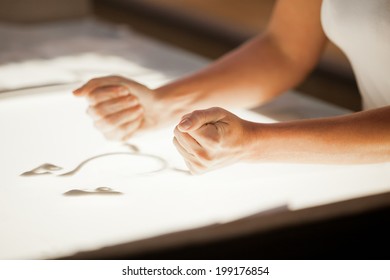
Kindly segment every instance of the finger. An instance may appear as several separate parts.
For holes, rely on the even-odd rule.
[[[97,89],[91,92],[86,95],[89,103],[90,105],[94,106],[97,104],[110,100],[115,99],[119,97],[131,95],[129,91],[126,87],[122,86],[107,86],[105,87],[97,88]]]
[[[122,86],[127,87],[129,91],[136,90],[141,86],[139,83],[135,82],[119,76],[105,76],[107,77],[94,78],[89,81],[81,87],[73,91],[74,95],[79,96],[84,96],[97,89],[101,87],[114,86]]]
[[[103,118],[107,116],[124,110],[128,108],[134,107],[138,105],[138,101],[136,97],[129,95],[131,96],[127,96],[121,97],[101,103],[95,106],[90,106],[87,111],[88,114],[95,120]]]
[[[173,143],[179,152],[184,158],[190,160],[188,159],[193,159],[195,158],[194,154],[191,153],[184,148],[177,139],[175,136],[173,139]]]
[[[198,143],[196,139],[195,139],[190,135],[186,133],[182,133],[179,131],[175,129],[175,138],[176,140],[185,151],[195,159],[198,163],[203,165],[208,162],[209,162],[211,158],[210,158],[209,154],[205,148]]]
[[[204,173],[207,171],[207,168],[204,166],[196,162],[191,162],[185,161],[185,163],[189,170],[191,174],[192,175],[196,175]]]
[[[95,122],[95,127],[100,130],[100,131],[105,132],[109,131],[113,129],[113,127],[120,127],[120,126],[133,121],[137,119],[142,115],[143,115],[143,107],[139,105],[132,107],[113,114],[107,116],[103,118],[96,121]]]
[[[106,77],[101,77],[92,79],[79,88],[73,91],[74,95],[79,96],[84,96],[89,93],[100,87],[110,86],[114,86],[117,85],[119,77],[115,76],[104,76]]]
[[[144,116],[139,116],[139,117],[130,123],[127,124],[126,129],[127,133],[122,137],[122,141],[126,141],[134,135],[140,128],[144,118],[142,117]]]
[[[117,141],[124,141],[132,135],[133,135],[140,125],[142,121],[143,117],[141,116],[130,122],[126,123],[115,129],[104,133],[104,135],[108,140]]]
[[[221,108],[215,107],[205,110],[198,110],[194,111],[190,114],[181,120],[181,121],[178,126],[179,130],[183,132],[193,131],[203,126],[204,124],[216,122],[222,119],[226,116],[227,112],[227,111]]]
[[[180,144],[177,140],[174,136],[173,143],[180,154],[183,158],[187,166],[192,174],[200,173],[202,169],[203,170],[204,170],[204,166],[200,163],[199,163],[197,159],[187,152]]]
[[[187,151],[192,153],[197,151],[202,148],[200,144],[191,136],[187,133],[180,132],[177,127],[174,130],[174,135],[175,137],[182,147],[186,149]]]

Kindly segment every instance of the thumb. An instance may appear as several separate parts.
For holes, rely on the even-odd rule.
[[[204,124],[217,122],[222,119],[226,116],[226,111],[223,109],[218,107],[214,107],[204,110],[198,110],[194,111],[191,113],[184,116],[183,117],[178,126],[178,129],[182,132],[187,132],[196,130],[203,126]]]

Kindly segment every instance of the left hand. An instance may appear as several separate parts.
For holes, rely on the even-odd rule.
[[[73,92],[75,96],[85,97],[90,105],[87,112],[93,119],[95,127],[102,132],[108,140],[125,141],[138,132],[148,130],[154,129],[168,122],[173,114],[170,106],[161,104],[155,91],[135,81],[119,76],[109,76],[92,79],[78,89]]]
[[[241,119],[235,115],[221,108],[216,107],[205,110],[199,110],[183,116],[181,121],[175,128],[173,142],[179,152],[183,157],[192,174],[201,173],[233,163],[246,158],[250,151],[250,144],[253,137],[251,134],[253,123]]]

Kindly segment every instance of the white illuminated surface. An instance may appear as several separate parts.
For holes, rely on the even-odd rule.
[[[103,247],[217,223],[223,223],[284,205],[293,210],[377,193],[390,191],[390,164],[378,164],[350,166],[281,164],[239,164],[199,176],[189,176],[171,169],[186,167],[172,144],[173,126],[146,134],[136,136],[129,143],[137,145],[141,152],[161,157],[169,163],[169,168],[154,174],[144,173],[161,166],[151,158],[131,156],[116,156],[98,159],[89,163],[72,177],[39,176],[35,177],[19,177],[20,174],[44,163],[52,163],[70,170],[86,159],[99,154],[110,152],[127,152],[127,148],[118,144],[108,143],[93,127],[92,122],[85,113],[86,105],[84,100],[73,97],[71,93],[73,86],[59,90],[31,90],[22,94],[0,94],[0,258],[54,258],[70,255],[80,251],[97,249]],[[147,67],[119,57],[86,54],[59,58],[48,61],[33,61],[23,65],[24,76],[30,79],[17,84],[19,78],[17,65],[4,65],[0,67],[0,73],[7,74],[7,79],[0,80],[0,87],[9,88],[39,84],[43,82],[79,82],[94,73],[86,71],[76,74],[74,70],[86,65],[100,73],[114,71],[134,78],[153,87],[170,79],[176,74],[197,68],[205,62],[184,55],[164,46],[145,47],[138,41],[138,59],[150,57],[175,59],[176,66],[169,66],[176,71],[163,72],[164,60],[160,60],[160,67]],[[293,93],[289,93],[279,100],[265,107],[260,111],[275,118],[284,120],[346,113],[341,109]],[[92,190],[100,187],[109,187],[124,194],[117,196],[89,196],[69,197],[62,194],[74,189]],[[269,122],[273,120],[261,114],[245,111],[237,111],[241,117],[255,121]]]
[[[175,172],[168,169],[159,173],[146,175],[142,174],[156,167],[156,161],[146,158],[128,157],[122,156],[99,159],[87,165],[77,174],[72,177],[54,177],[47,175],[32,177],[20,177],[19,174],[47,162],[71,169],[85,159],[101,153],[128,150],[120,145],[107,143],[99,133],[95,131],[90,120],[85,114],[85,102],[73,97],[69,90],[45,95],[33,95],[28,97],[3,99],[0,105],[1,118],[0,127],[2,133],[0,149],[1,155],[1,209],[0,220],[2,224],[0,247],[2,257],[16,258],[20,257],[45,258],[70,254],[82,249],[95,249],[102,245],[113,244],[179,230],[235,219],[286,203],[286,195],[272,196],[277,189],[281,194],[286,191],[278,186],[271,188],[259,188],[258,174],[263,177],[260,181],[269,180],[270,176],[260,175],[256,166],[239,166],[201,176],[191,176]],[[160,156],[168,161],[172,167],[186,168],[172,144],[172,128],[134,138],[131,143],[137,145],[142,152]],[[66,197],[61,194],[73,189],[94,189],[101,186],[106,186],[123,193],[122,196],[98,196]]]
[[[85,159],[101,153],[128,150],[118,144],[107,143],[99,133],[95,131],[90,120],[85,114],[85,102],[75,98],[67,91],[2,99],[0,105],[1,153],[0,220],[1,225],[0,240],[0,258],[52,258],[101,247],[215,223],[222,223],[286,204],[294,209],[389,190],[390,174],[388,165],[332,166],[269,164],[240,164],[200,176],[188,176],[168,169],[155,174],[141,174],[156,167],[156,161],[146,158],[128,157],[122,156],[99,159],[86,165],[79,173],[71,177],[38,176],[34,177],[19,177],[21,173],[48,162],[70,169]],[[181,159],[171,143],[172,127],[134,138],[130,143],[137,145],[142,152],[157,155],[167,160],[171,167],[185,168]],[[92,196],[66,197],[61,194],[73,189],[94,189],[105,185],[124,194],[120,196]],[[269,119],[242,111],[241,116],[260,121],[269,121]]]

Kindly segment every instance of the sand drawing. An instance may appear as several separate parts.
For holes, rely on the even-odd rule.
[[[100,195],[121,195],[124,193],[116,191],[108,187],[99,187],[93,190],[77,189],[72,189],[62,194],[65,196],[81,196]]]
[[[63,176],[71,176],[77,173],[88,163],[99,158],[120,155],[126,155],[138,157],[148,158],[152,159],[157,162],[159,166],[155,169],[141,174],[148,174],[160,172],[168,169],[185,174],[189,174],[188,170],[185,170],[173,167],[169,167],[168,162],[163,158],[159,156],[154,155],[140,152],[140,149],[136,146],[132,144],[126,143],[125,146],[131,150],[127,152],[113,152],[101,154],[90,157],[86,159],[81,162],[71,170],[64,170],[64,168],[54,164],[50,163],[44,163],[28,171],[22,173],[20,176],[30,176],[51,175],[60,177]]]

